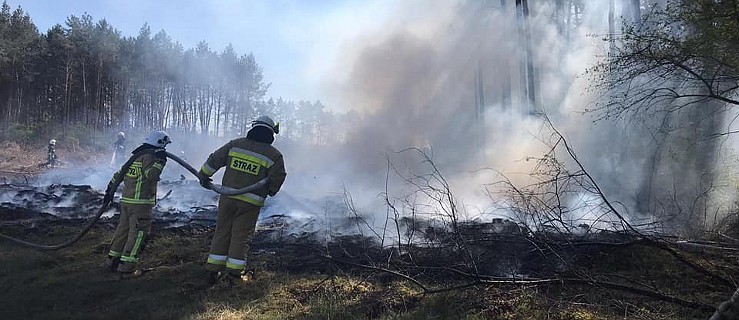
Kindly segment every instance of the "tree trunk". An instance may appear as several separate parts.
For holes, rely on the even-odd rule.
[[[500,65],[500,73],[502,81],[501,91],[500,95],[502,108],[505,110],[511,108],[512,85],[510,60],[508,55],[504,55]],[[500,0],[501,9],[504,14],[508,12],[508,9],[506,5],[506,0]]]
[[[525,42],[526,35],[525,37],[523,10],[523,0],[516,0],[516,13],[519,38],[519,78],[519,88],[518,101],[519,107],[523,112],[528,106],[527,101],[528,93],[527,70]]]
[[[525,93],[526,101],[528,105],[528,114],[539,114],[543,111],[538,107],[538,84],[531,45],[529,25],[528,24],[529,12],[527,0],[517,0],[516,3],[519,8],[520,13],[518,16],[520,20],[519,24],[521,36],[521,40],[523,44],[524,52],[522,62],[525,67],[524,74],[522,77],[522,83],[526,88]]]

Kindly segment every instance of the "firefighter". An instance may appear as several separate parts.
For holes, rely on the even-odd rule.
[[[247,280],[241,277],[245,270],[247,257],[250,251],[252,239],[260,210],[267,196],[274,196],[280,189],[286,177],[283,155],[271,145],[274,140],[274,134],[279,133],[279,126],[270,117],[261,116],[253,122],[245,138],[235,139],[227,143],[210,155],[199,171],[199,178],[202,185],[207,188],[211,176],[222,167],[226,167],[222,180],[222,186],[238,189],[248,186],[266,177],[270,180],[268,185],[251,193],[233,196],[221,196],[219,200],[216,229],[212,241],[205,268],[209,270],[208,276],[211,283],[215,282],[219,276],[231,283],[237,280]]]
[[[55,151],[56,140],[52,138],[49,142],[47,150],[47,161],[46,165],[52,167],[52,168],[58,165],[58,159],[56,154]]]
[[[147,149],[155,149],[155,153],[147,153],[140,156],[133,162],[126,173],[116,172],[106,191],[106,201],[111,201],[115,190],[112,190],[114,182],[119,174],[124,174],[120,210],[121,208],[120,218],[111,243],[108,258],[103,265],[106,270],[129,274],[135,272],[137,263],[144,248],[146,239],[151,227],[152,210],[156,202],[156,195],[159,178],[166,163],[166,145],[172,142],[165,131],[154,131],[147,135],[142,144],[132,152],[134,154]]]
[[[111,160],[111,165],[119,165],[125,162],[125,144],[126,140],[124,132],[118,132],[117,136],[117,140],[113,144],[113,156]]]

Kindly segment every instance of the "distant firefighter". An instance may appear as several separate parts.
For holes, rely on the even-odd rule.
[[[209,271],[208,277],[212,284],[220,277],[230,283],[246,279],[241,276],[245,271],[247,261],[258,216],[267,196],[274,196],[280,189],[286,177],[283,155],[271,145],[274,140],[274,134],[279,133],[279,125],[267,116],[261,116],[254,121],[246,137],[232,140],[211,154],[199,172],[199,178],[203,186],[207,186],[211,176],[222,167],[226,167],[222,180],[222,186],[237,189],[251,185],[266,177],[270,179],[268,185],[251,193],[233,196],[221,196],[219,202],[216,228],[206,266]]]
[[[53,167],[58,166],[59,164],[59,160],[55,152],[56,139],[51,139],[49,142],[47,150],[47,159],[46,166]]]
[[[112,200],[114,192],[113,183],[120,174],[125,174],[123,181],[123,188],[120,208],[121,212],[118,224],[113,237],[107,259],[102,266],[108,270],[126,274],[136,273],[140,255],[144,250],[146,239],[150,231],[152,215],[152,210],[156,202],[157,185],[166,162],[166,145],[172,142],[165,131],[154,131],[147,135],[142,144],[132,152],[134,154],[142,150],[155,149],[155,153],[149,153],[139,156],[132,164],[126,172],[116,172],[106,191],[105,201]]]
[[[126,161],[125,148],[125,144],[126,140],[124,132],[118,132],[117,136],[117,140],[113,144],[113,155],[111,161],[111,165],[119,165]]]

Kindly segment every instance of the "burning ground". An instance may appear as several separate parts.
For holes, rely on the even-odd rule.
[[[203,264],[214,222],[216,197],[174,165],[168,165],[161,182],[144,278],[125,280],[97,271],[117,218],[115,205],[82,241],[62,252],[36,252],[1,241],[0,314],[3,318],[270,318],[407,318],[682,319],[705,318],[736,289],[738,241],[736,136],[712,139],[734,131],[736,111],[717,112],[736,102],[736,66],[734,28],[696,43],[717,44],[702,53],[729,57],[728,90],[707,88],[721,103],[685,100],[710,81],[685,79],[683,59],[645,58],[639,42],[629,44],[629,32],[656,31],[671,40],[647,37],[646,48],[670,48],[684,40],[679,32],[712,35],[718,26],[735,24],[728,1],[702,1],[715,9],[718,24],[672,21],[671,12],[657,13],[664,1],[444,1],[413,0],[401,2],[381,1],[368,8],[362,1],[332,14],[342,19],[324,26],[321,15],[305,19],[327,30],[307,38],[344,38],[327,46],[312,42],[320,66],[309,77],[328,79],[323,102],[287,101],[269,92],[269,81],[253,54],[238,55],[230,45],[221,54],[202,42],[191,52],[163,31],[153,35],[147,23],[136,38],[120,33],[103,20],[95,27],[92,16],[69,17],[68,23],[41,35],[29,17],[5,4],[0,15],[0,34],[7,59],[1,59],[3,85],[0,139],[42,143],[57,138],[62,166],[49,171],[43,165],[45,145],[29,150],[5,141],[0,146],[0,229],[2,233],[42,243],[57,243],[74,236],[100,203],[101,193],[111,175],[108,134],[121,130],[136,143],[151,129],[167,129],[174,142],[167,148],[197,165],[217,146],[244,133],[254,115],[270,113],[285,126],[274,145],[284,153],[289,177],[282,191],[264,207],[250,264],[258,274],[257,280],[241,288],[208,287],[203,282]],[[693,75],[712,74],[700,54],[690,54],[695,69]],[[295,19],[286,20],[300,40],[313,32]],[[237,30],[239,39],[255,38],[237,28],[211,28],[206,30]],[[295,61],[292,50],[279,50],[291,56],[273,55],[281,61]],[[252,21],[230,14],[221,21]],[[637,13],[617,20],[617,11]],[[290,71],[290,80],[300,79],[300,72]],[[667,100],[659,92],[675,92]]]
[[[86,237],[69,249],[56,252],[34,251],[3,240],[0,244],[0,259],[4,265],[0,274],[0,317],[8,319],[114,318],[259,319],[450,319],[623,319],[705,319],[733,289],[733,280],[739,273],[732,265],[739,257],[731,240],[693,242],[639,237],[617,232],[583,232],[575,233],[533,232],[507,219],[494,219],[490,222],[460,222],[453,231],[440,221],[404,218],[397,221],[401,242],[386,242],[341,198],[312,206],[289,196],[276,199],[261,218],[250,259],[257,278],[246,286],[230,288],[205,284],[203,266],[213,229],[215,206],[183,201],[199,188],[194,181],[163,181],[162,188],[173,192],[156,207],[153,232],[143,260],[148,271],[141,278],[124,280],[98,269],[117,221],[115,207]],[[74,235],[101,201],[102,195],[90,186],[3,184],[0,232],[39,243],[58,243]],[[303,215],[295,214],[293,202],[301,203]],[[325,221],[328,213],[345,218]]]
[[[369,237],[341,236],[325,243],[314,234],[287,234],[284,222],[262,223],[256,237],[252,261],[257,277],[254,282],[239,288],[210,287],[204,284],[202,264],[207,254],[211,228],[194,224],[172,228],[156,224],[145,261],[147,267],[157,267],[140,278],[125,280],[97,270],[116,221],[114,217],[102,222],[87,236],[72,248],[58,252],[37,252],[6,242],[0,243],[3,265],[0,281],[3,287],[1,315],[6,319],[25,318],[39,319],[129,317],[142,318],[240,319],[391,319],[465,318],[470,319],[621,319],[625,313],[630,319],[705,319],[711,308],[700,304],[686,307],[674,302],[667,302],[659,296],[645,296],[643,292],[658,288],[662,294],[717,305],[731,289],[719,281],[685,268],[670,255],[647,244],[638,242],[615,245],[576,242],[557,252],[567,261],[578,264],[576,268],[542,257],[512,234],[493,233],[482,226],[470,227],[466,232],[478,235],[490,254],[479,267],[484,273],[508,259],[507,271],[521,269],[510,261],[539,268],[528,272],[559,274],[576,279],[585,274],[594,276],[583,281],[565,280],[539,284],[521,279],[517,284],[510,277],[477,279],[456,270],[465,270],[459,256],[446,256],[444,248],[405,248],[401,254],[394,248],[382,248]],[[44,243],[57,243],[76,233],[82,220],[40,221],[32,225],[2,226],[3,232]],[[700,256],[710,262],[711,268],[737,275],[730,266],[738,257],[733,254],[701,252]],[[445,243],[443,233],[438,233],[437,243]]]
[[[161,183],[152,234],[143,262],[151,270],[138,279],[122,280],[98,269],[117,221],[117,207],[113,207],[87,236],[70,248],[56,252],[39,252],[4,241],[0,242],[0,286],[6,289],[0,298],[1,318],[96,318],[128,316],[136,318],[246,319],[367,319],[489,318],[510,319],[620,319],[625,315],[634,319],[705,319],[733,290],[733,280],[739,273],[733,265],[737,258],[737,234],[729,233],[699,242],[667,237],[659,239],[581,225],[570,232],[558,232],[558,228],[530,228],[527,224],[503,218],[449,221],[451,205],[421,206],[417,215],[399,216],[394,211],[372,212],[353,203],[351,193],[313,198],[298,197],[288,190],[272,200],[261,215],[250,260],[257,276],[254,282],[239,288],[212,287],[205,284],[203,265],[213,231],[216,197],[192,180],[183,180],[172,170]],[[4,175],[0,191],[0,232],[39,243],[59,243],[75,235],[101,202],[103,187],[113,169],[103,167],[79,176],[65,167],[42,172]],[[408,198],[386,194],[390,208],[400,208]],[[385,228],[373,218],[386,215]]]

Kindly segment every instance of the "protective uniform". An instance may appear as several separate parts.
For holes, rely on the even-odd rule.
[[[57,165],[58,161],[55,151],[56,140],[53,139],[49,141],[49,144],[47,150],[47,165],[53,167]]]
[[[121,212],[118,225],[115,231],[105,266],[110,269],[126,273],[135,271],[137,263],[145,245],[146,238],[150,232],[152,207],[156,204],[157,183],[166,163],[166,159],[164,147],[171,142],[164,131],[156,131],[147,136],[144,144],[131,153],[135,153],[147,149],[156,149],[155,153],[149,153],[139,156],[131,165],[125,175],[123,181],[124,185],[121,200]],[[122,174],[119,170],[114,176],[109,185],[106,195],[115,192],[110,190],[118,176]]]
[[[117,164],[121,164],[126,161],[125,154],[125,135],[122,131],[117,134],[117,140],[113,144],[113,156],[111,160],[111,165]]]
[[[226,167],[222,182],[223,186],[238,189],[251,185],[264,178],[269,178],[269,184],[261,189],[241,195],[220,197],[216,228],[206,266],[210,271],[227,271],[231,275],[238,275],[244,270],[259,212],[267,196],[273,196],[278,192],[286,177],[286,173],[282,154],[270,144],[274,139],[272,134],[279,132],[279,126],[267,117],[260,117],[254,122],[246,138],[232,140],[211,154],[200,170],[201,181],[210,177],[222,167]]]

